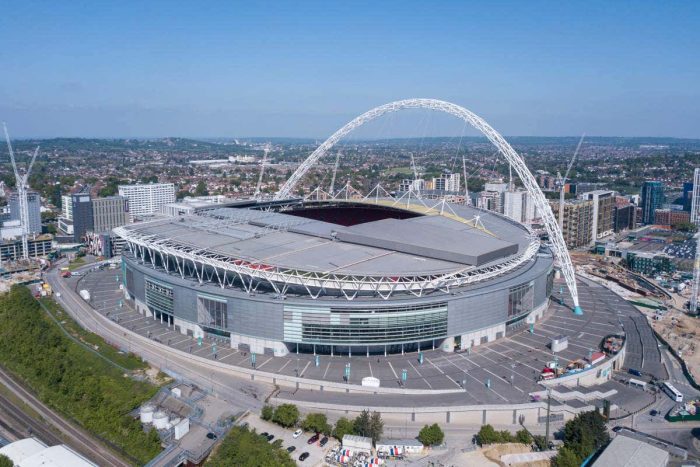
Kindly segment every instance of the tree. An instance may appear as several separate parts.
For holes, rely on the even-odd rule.
[[[261,417],[262,419],[268,421],[272,420],[274,412],[274,408],[270,405],[266,405],[262,408]]]
[[[333,432],[333,436],[337,439],[341,441],[345,434],[354,434],[354,426],[353,422],[348,419],[342,416],[336,423]]]
[[[275,409],[272,421],[284,427],[289,427],[294,426],[297,422],[299,418],[299,411],[296,405],[292,404],[282,404]]]
[[[273,443],[269,443],[254,431],[250,431],[246,428],[234,427],[222,441],[220,446],[210,457],[206,466],[217,467],[228,467],[234,465],[238,467],[292,467],[297,465],[290,457],[286,450],[281,448],[281,440],[277,440]]]
[[[444,437],[444,433],[436,423],[430,426],[426,425],[420,430],[418,437],[419,441],[425,446],[439,445],[443,443]]]
[[[304,430],[318,433],[322,433],[327,435],[331,433],[331,428],[327,421],[327,418],[325,414],[317,413],[312,413],[307,415],[303,421],[302,420],[301,426]]]
[[[534,435],[533,440],[536,447],[538,451],[544,451],[549,449],[549,447],[546,439],[545,436],[541,435]]]
[[[529,445],[532,444],[533,440],[531,434],[524,428],[516,432],[515,438],[518,443]]]
[[[195,195],[198,196],[207,196],[209,193],[206,184],[204,180],[200,180],[196,186],[195,191]]]
[[[581,458],[571,449],[569,447],[563,446],[558,452],[556,456],[552,460],[552,467],[578,467],[581,465],[583,458]]]
[[[579,414],[573,419],[567,422],[563,430],[563,435],[564,445],[575,452],[580,459],[584,459],[601,447],[609,442],[610,438],[605,425],[604,417],[597,411],[590,411]]]
[[[500,435],[490,424],[485,424],[487,425],[483,425],[477,434],[477,440],[480,445],[492,444],[501,442]]]
[[[376,442],[381,438],[383,431],[383,427],[384,425],[380,414],[376,411],[371,413],[367,410],[363,410],[359,416],[354,420],[354,430],[355,434],[372,438]]]
[[[1,454],[0,455],[0,467],[13,467],[14,465],[10,458],[5,455]]]

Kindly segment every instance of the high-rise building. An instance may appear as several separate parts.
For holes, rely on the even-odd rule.
[[[655,224],[655,210],[662,208],[664,200],[664,188],[662,182],[658,181],[644,181],[641,190],[642,223],[646,224]]]
[[[596,190],[591,192],[581,193],[580,198],[585,200],[589,200],[593,202],[593,210],[592,237],[591,242],[608,235],[612,234],[614,229],[614,219],[615,197],[613,191],[603,190]]]
[[[481,191],[477,200],[477,207],[479,208],[501,213],[503,212],[502,193],[494,191]]]
[[[29,218],[28,233],[31,234],[40,234],[42,230],[41,223],[41,204],[40,195],[34,191],[27,191],[27,201]],[[20,221],[21,219],[19,195],[17,192],[12,192],[9,197],[10,215],[10,220]]]
[[[700,168],[696,168],[694,171],[693,188],[691,199],[690,222],[696,225],[700,225]]]
[[[120,185],[118,188],[119,195],[128,198],[129,210],[131,216],[148,216],[158,213],[163,205],[174,202],[175,200],[175,188],[173,183],[159,183],[154,184]]]
[[[61,199],[62,203],[62,217],[69,220],[73,219],[71,194],[66,195],[62,195]]]
[[[567,247],[574,248],[591,245],[592,241],[592,235],[593,213],[594,209],[592,200],[584,200],[581,199],[564,203],[563,236]],[[559,201],[551,202],[550,203],[553,212],[558,222],[559,214]]]
[[[691,211],[692,201],[692,197],[694,190],[694,182],[684,182],[683,187],[683,192],[681,200],[682,200],[683,210],[687,211]]]
[[[129,222],[129,218],[128,199],[122,196],[113,196],[111,197],[92,199],[93,223],[91,230],[97,233],[109,232],[116,227],[124,225]]]
[[[527,191],[506,191],[504,194],[504,215],[520,223],[527,222],[528,204],[529,199]]]
[[[459,173],[455,173],[451,174],[445,173],[440,177],[432,179],[433,189],[443,191],[458,192],[460,189],[460,179],[461,177]]]
[[[615,201],[615,206],[613,212],[613,228],[614,232],[619,232],[625,230],[634,229],[636,225],[636,212],[637,208],[633,203],[632,205],[626,197],[617,197]]]
[[[94,225],[93,218],[92,201],[88,192],[82,193],[72,194],[71,198],[73,221],[73,237],[75,242],[82,242],[87,232],[92,230]]]

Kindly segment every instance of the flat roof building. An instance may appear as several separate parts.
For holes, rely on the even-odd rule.
[[[593,467],[665,467],[669,464],[670,456],[668,452],[645,442],[622,435],[617,435],[593,464]]]
[[[127,198],[129,203],[130,216],[150,216],[160,212],[162,206],[166,204],[175,202],[175,188],[173,183],[158,183],[153,184],[119,185],[118,188],[119,195]]]

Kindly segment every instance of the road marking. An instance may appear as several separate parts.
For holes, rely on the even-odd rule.
[[[269,357],[269,358],[259,365],[256,366],[256,369],[260,369],[261,368],[267,363],[271,360],[273,359],[273,357]]]
[[[368,358],[368,364],[371,378],[372,376],[373,378],[373,373],[371,363]]]
[[[330,361],[327,365],[323,375],[323,379],[325,379],[328,371],[331,365],[331,363]],[[289,363],[288,361],[287,363]],[[286,364],[285,365],[286,367]]]
[[[301,378],[301,375],[303,375],[310,364],[311,363],[309,360],[301,372],[299,374]]]
[[[394,375],[397,380],[398,378],[398,376],[391,363],[391,361],[387,361],[391,370]]]

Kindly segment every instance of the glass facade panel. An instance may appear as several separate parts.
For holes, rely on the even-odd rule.
[[[173,301],[173,291],[171,287],[146,279],[145,282],[145,289],[146,303],[149,308],[157,314],[165,314],[172,315],[174,310]]]
[[[371,309],[347,309],[315,308],[299,306],[285,306],[284,317],[284,337],[286,342],[343,345],[374,345],[422,341],[447,337],[447,303],[428,305],[424,307],[417,306]]]
[[[513,287],[509,289],[508,312],[508,318],[529,313],[533,310],[534,296],[534,285],[531,281],[530,283]]]
[[[227,311],[227,301],[213,299],[199,296],[197,301],[198,323],[206,327],[225,329],[228,327]]]

